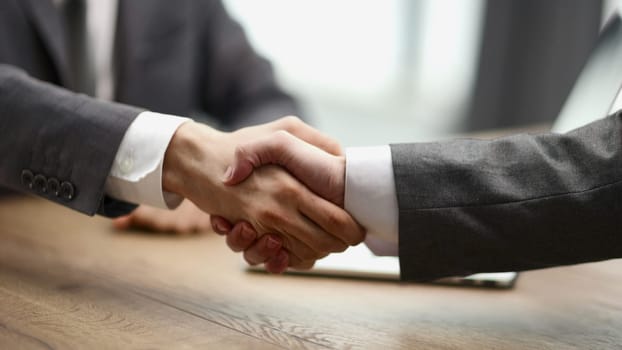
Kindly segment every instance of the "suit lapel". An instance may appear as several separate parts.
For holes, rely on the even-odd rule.
[[[46,49],[49,53],[54,65],[57,70],[62,84],[66,86],[69,81],[69,73],[67,63],[65,36],[62,23],[58,12],[50,0],[22,0],[41,38]]]

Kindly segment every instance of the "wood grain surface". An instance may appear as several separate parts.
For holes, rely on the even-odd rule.
[[[497,290],[301,276],[275,276],[244,272],[239,256],[227,250],[222,237],[209,233],[191,237],[115,232],[107,219],[87,217],[51,203],[34,199],[13,199],[0,201],[0,349],[396,349],[597,349],[622,348],[622,260],[522,273],[514,290]]]

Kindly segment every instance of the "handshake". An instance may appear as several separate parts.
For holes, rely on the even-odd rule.
[[[344,209],[345,175],[345,161],[338,143],[294,117],[285,117],[274,122],[241,129],[230,133],[220,132],[200,123],[188,122],[181,125],[173,137],[165,154],[162,175],[163,189],[185,197],[210,216],[215,232],[226,234],[229,247],[235,251],[243,251],[247,261],[252,264],[265,263],[268,272],[280,273],[288,267],[303,269],[311,268],[315,261],[331,253],[344,251],[347,247],[362,242],[366,232]]]

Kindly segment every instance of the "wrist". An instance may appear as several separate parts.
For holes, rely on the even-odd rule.
[[[216,148],[219,144],[222,133],[216,130],[195,122],[186,122],[178,128],[173,136],[165,153],[162,172],[162,186],[165,191],[171,192],[190,199],[193,190],[190,186],[195,182],[190,179],[196,178],[197,172],[205,169],[197,169],[203,166],[210,156],[206,150],[206,146]]]

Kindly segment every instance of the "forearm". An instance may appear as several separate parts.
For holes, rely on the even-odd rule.
[[[90,215],[96,212],[107,213],[107,207],[103,204],[110,204],[110,208],[119,208],[114,201],[105,200],[104,185],[120,142],[126,130],[141,110],[124,105],[99,101],[34,79],[22,71],[7,65],[0,65],[0,125],[3,136],[0,140],[0,150],[4,158],[0,173],[0,180],[4,186],[38,195]],[[55,190],[56,180],[61,184],[66,183],[65,192]],[[29,176],[23,177],[24,171],[32,173],[33,181],[28,180]],[[38,180],[34,186],[34,176]]]
[[[519,135],[490,141],[470,140],[392,146],[392,151],[399,206],[400,258],[402,274],[405,279],[425,280],[445,276],[487,271],[522,270],[622,257],[622,247],[619,231],[619,216],[622,209],[622,123],[618,114],[567,134]]]

